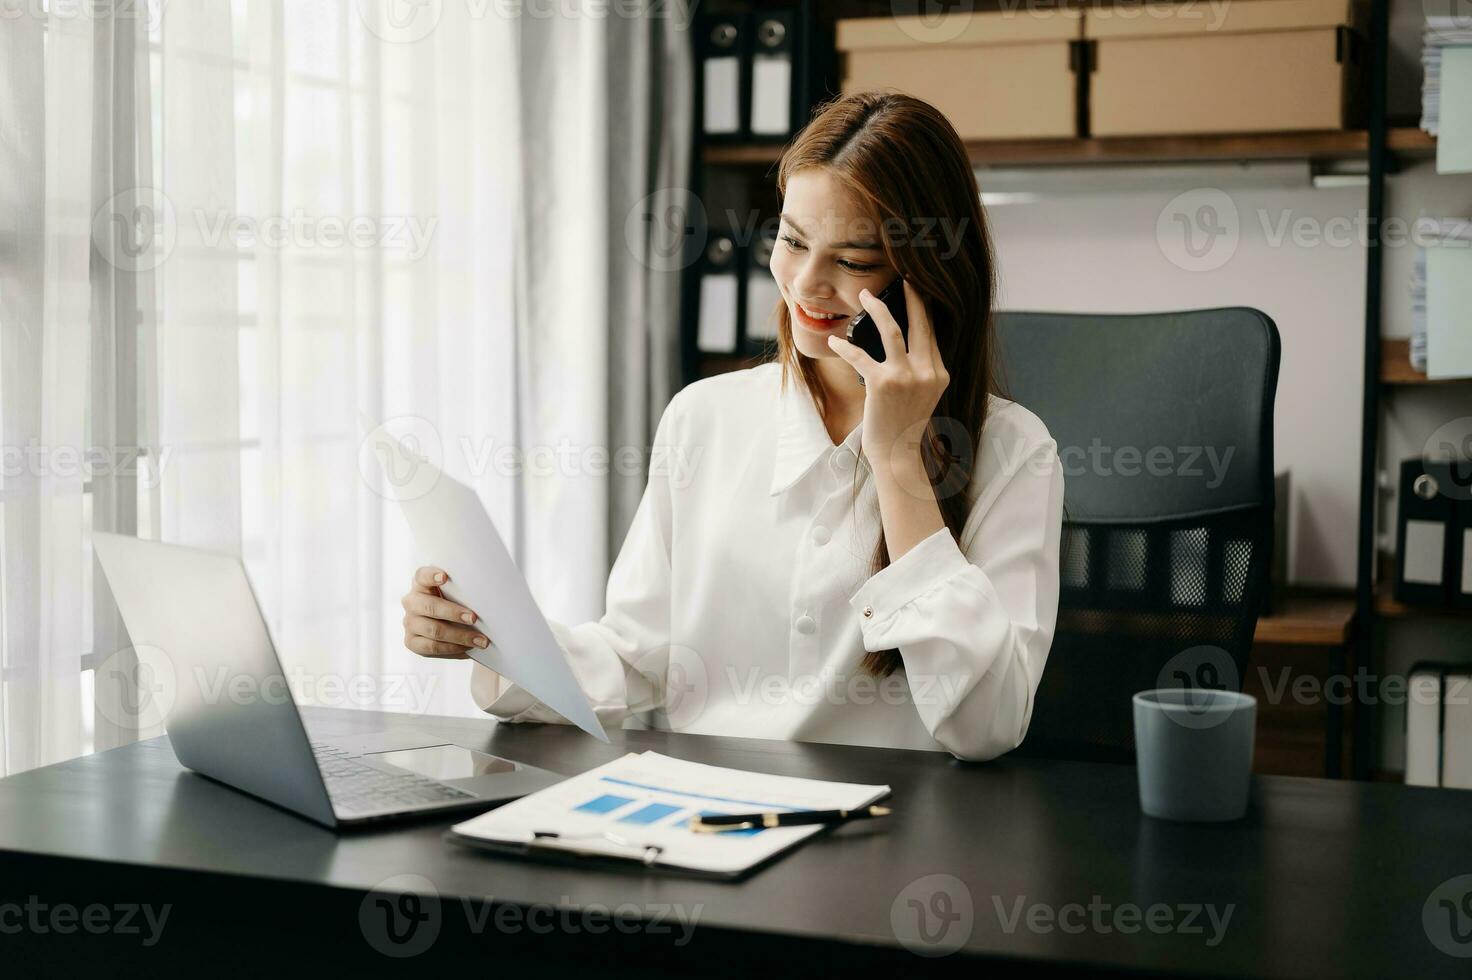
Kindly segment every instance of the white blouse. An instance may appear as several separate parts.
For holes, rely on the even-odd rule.
[[[855,471],[862,424],[836,447],[797,374],[781,392],[779,364],[767,364],[694,382],[671,399],[656,430],[648,485],[610,575],[603,618],[576,626],[550,625],[605,728],[652,728],[684,732],[948,751],[960,759],[989,760],[1017,746],[1025,736],[1055,627],[1059,592],[1059,553],[1064,485],[1056,444],[1041,421],[1020,405],[992,395],[969,495],[971,507],[958,545],[947,528],[937,531],[875,575],[869,572],[881,525],[876,490],[867,459]],[[567,723],[565,718],[498,674],[475,663],[471,691],[479,706],[502,721]],[[897,648],[904,666],[881,680],[859,670],[865,652]]]

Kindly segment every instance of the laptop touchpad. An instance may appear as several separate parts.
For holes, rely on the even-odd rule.
[[[445,744],[430,747],[374,753],[365,757],[438,780],[457,780],[499,773],[516,771],[520,765],[508,760],[452,744]]]

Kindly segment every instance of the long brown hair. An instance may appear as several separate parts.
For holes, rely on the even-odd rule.
[[[947,119],[930,104],[902,94],[866,92],[839,97],[822,106],[781,156],[776,183],[784,198],[790,176],[809,167],[823,168],[873,211],[888,262],[913,285],[924,300],[950,381],[933,412],[922,443],[922,459],[949,532],[958,541],[969,511],[968,493],[990,393],[994,390],[992,311],[996,287],[992,248],[977,185],[964,145]],[[777,311],[778,352],[784,389],[792,371],[799,373],[821,416],[826,416],[827,400],[813,360],[797,352],[786,302]],[[903,664],[897,649],[866,653],[860,668],[872,675],[884,677]],[[882,526],[871,568],[874,574],[890,564]]]

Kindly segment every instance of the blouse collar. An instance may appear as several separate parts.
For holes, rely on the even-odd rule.
[[[801,479],[818,461],[831,453],[847,451],[857,456],[861,447],[862,423],[856,426],[838,446],[834,445],[812,399],[800,378],[793,377],[779,393],[773,474],[769,494],[775,496],[787,490]]]

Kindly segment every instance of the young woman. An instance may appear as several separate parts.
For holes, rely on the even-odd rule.
[[[605,616],[575,627],[550,624],[605,727],[638,724],[689,732],[941,750],[967,760],[991,759],[1019,745],[1026,733],[1057,616],[1063,477],[1055,443],[1037,416],[996,394],[992,377],[994,264],[977,185],[962,143],[946,119],[928,104],[902,95],[868,93],[839,98],[824,108],[789,146],[780,162],[781,221],[771,269],[781,291],[776,361],[692,383],[672,398],[657,428],[648,485],[608,581]],[[422,567],[404,601],[405,646],[424,657],[459,657],[486,640],[468,626],[477,615],[439,596],[447,571]],[[502,721],[565,722],[564,718],[484,666],[475,663],[471,681],[477,703]],[[887,356],[878,362],[844,339],[848,321],[863,309],[878,322]],[[904,278],[909,345],[877,294],[898,275]]]

